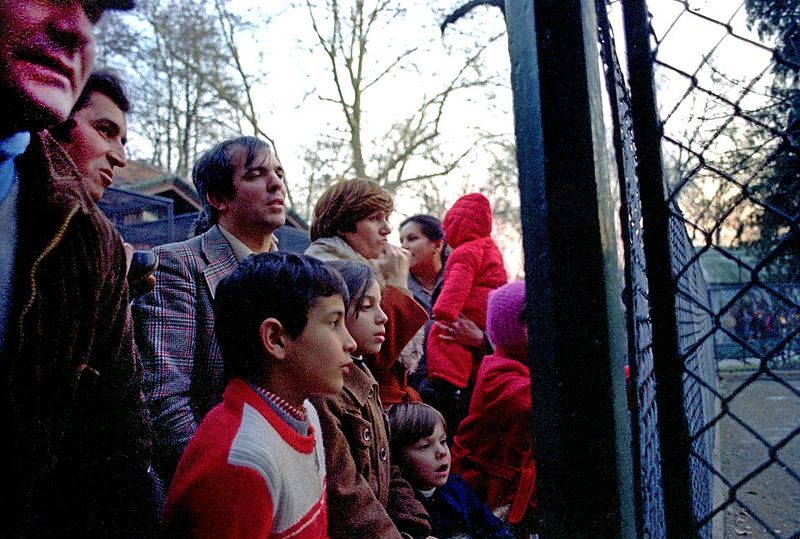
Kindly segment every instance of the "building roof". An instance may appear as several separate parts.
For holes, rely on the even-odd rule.
[[[734,284],[751,282],[752,276],[750,269],[757,263],[755,257],[746,253],[741,249],[715,247],[704,252],[700,256],[700,262],[704,277],[708,284]]]

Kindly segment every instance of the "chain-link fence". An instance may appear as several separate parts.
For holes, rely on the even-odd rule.
[[[682,365],[685,430],[691,445],[686,470],[661,469],[663,475],[685,471],[690,490],[693,533],[702,536],[800,537],[800,422],[795,412],[800,402],[796,371],[800,366],[800,306],[800,227],[800,176],[798,59],[800,55],[800,1],[670,1],[649,2],[648,36],[660,117],[661,155],[670,219],[672,273],[674,278],[678,354]],[[651,391],[647,376],[651,360],[638,356],[639,431],[651,413],[641,395]],[[645,468],[640,478],[644,507],[652,496]],[[646,469],[654,451],[640,443],[638,459]],[[644,514],[643,528],[661,537],[660,528]],[[678,496],[667,483],[665,497]],[[717,384],[718,366],[725,382]]]
[[[625,290],[623,299],[626,304],[630,373],[635,394],[632,405],[632,434],[634,477],[637,482],[637,529],[646,537],[663,537],[666,533],[664,515],[664,498],[662,482],[661,453],[658,431],[658,411],[655,395],[656,390],[652,343],[652,323],[650,318],[649,291],[643,241],[640,190],[636,169],[636,154],[629,92],[619,60],[616,43],[608,17],[608,8],[605,1],[599,0],[597,4],[601,57],[604,66],[611,116],[616,165],[621,191],[621,214],[628,217],[622,220],[621,232],[625,246]]]
[[[506,0],[504,4],[509,33],[528,295],[536,298],[529,313],[534,431],[540,486],[543,536],[606,537],[800,537],[800,377],[797,352],[800,339],[800,149],[800,81],[800,0],[640,0],[581,2],[549,0]],[[620,428],[615,375],[618,347],[626,336],[630,381],[630,430]],[[585,489],[566,482],[591,475],[613,484],[600,486],[593,505]],[[619,335],[617,267],[624,269],[625,335]],[[607,167],[601,133],[603,122],[613,136],[613,167]],[[620,203],[617,227],[608,226],[610,202]],[[604,67],[605,93],[595,78],[597,52]],[[604,448],[629,440],[631,449],[617,444],[616,460]],[[620,466],[630,454],[632,477]],[[606,325],[590,326],[593,316]],[[566,456],[581,456],[566,466]],[[622,510],[606,505],[612,498]]]

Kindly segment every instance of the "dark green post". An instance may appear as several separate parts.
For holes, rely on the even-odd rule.
[[[538,494],[542,517],[540,535],[543,539],[636,537],[630,443],[623,372],[626,352],[625,320],[622,312],[618,189],[613,185],[602,115],[602,89],[597,47],[597,23],[593,0],[506,0],[522,211],[527,289],[529,301],[528,320]]]

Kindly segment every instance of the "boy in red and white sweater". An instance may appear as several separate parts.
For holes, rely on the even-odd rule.
[[[343,388],[343,378],[353,366],[350,354],[356,346],[346,329],[344,304],[348,292],[339,274],[321,262],[308,257],[284,253],[252,255],[218,285],[214,302],[215,326],[229,382],[221,402],[207,414],[184,452],[169,490],[162,517],[163,530],[168,537],[249,538],[280,538],[313,539],[327,537],[327,518],[325,458],[317,412],[306,399],[311,395],[336,394]]]

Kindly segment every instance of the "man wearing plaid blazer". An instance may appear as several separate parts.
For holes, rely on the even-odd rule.
[[[220,401],[225,384],[222,359],[215,334],[212,301],[218,283],[235,269],[240,261],[252,254],[277,250],[273,233],[286,221],[284,171],[268,143],[253,137],[238,137],[218,144],[203,155],[193,169],[193,180],[205,207],[202,218],[205,222],[195,227],[206,232],[186,241],[160,246],[154,249],[159,258],[154,291],[134,300],[133,312],[137,344],[141,355],[144,373],[143,389],[153,422],[154,464],[157,473],[167,488],[185,447],[205,414]]]

